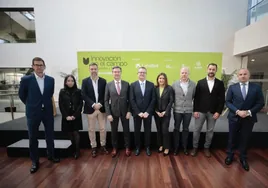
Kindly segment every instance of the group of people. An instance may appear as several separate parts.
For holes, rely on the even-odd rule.
[[[64,88],[59,91],[59,106],[62,116],[62,131],[68,132],[72,145],[74,157],[78,158],[80,154],[79,145],[80,140],[78,131],[82,129],[82,112],[87,115],[89,139],[92,148],[91,153],[92,157],[96,157],[99,152],[109,154],[106,145],[106,120],[110,122],[113,148],[111,153],[112,157],[116,157],[119,149],[118,136],[118,127],[120,119],[123,129],[125,156],[131,156],[131,149],[129,121],[132,115],[134,121],[135,155],[139,155],[141,151],[141,129],[142,123],[144,128],[144,144],[146,155],[151,156],[151,132],[152,120],[154,116],[157,132],[158,153],[163,152],[164,157],[170,154],[171,147],[171,140],[169,136],[169,126],[172,112],[174,117],[173,146],[173,154],[177,156],[180,146],[185,155],[189,155],[188,148],[189,126],[193,115],[195,120],[193,134],[193,150],[189,153],[193,157],[198,155],[199,137],[204,124],[206,120],[206,137],[204,145],[204,153],[206,157],[211,157],[210,149],[215,125],[222,112],[225,105],[229,108],[229,137],[225,164],[230,165],[234,157],[234,140],[240,132],[240,161],[244,169],[248,171],[249,167],[247,160],[247,147],[254,124],[257,120],[256,114],[264,107],[264,100],[261,88],[257,85],[249,82],[250,72],[246,69],[240,69],[237,76],[240,82],[229,87],[226,97],[224,83],[215,77],[217,70],[217,64],[211,63],[207,66],[207,76],[196,83],[189,79],[189,69],[185,67],[180,70],[180,79],[169,86],[167,76],[164,72],[159,74],[156,79],[156,85],[146,79],[147,69],[143,67],[138,67],[138,80],[130,84],[121,79],[122,69],[119,65],[112,68],[113,81],[107,83],[105,79],[98,76],[98,64],[92,62],[89,66],[90,76],[83,80],[81,90],[77,86],[74,76],[68,74],[64,81]],[[36,172],[39,167],[37,132],[41,121],[44,123],[48,153],[48,159],[54,162],[60,162],[54,155],[54,122],[51,98],[54,92],[54,78],[44,74],[45,66],[44,60],[38,57],[33,59],[32,64],[34,71],[33,75],[22,77],[19,92],[19,97],[26,106],[26,113],[30,144],[30,152],[32,163],[30,173]],[[101,149],[97,150],[96,131],[96,122],[99,126],[100,141]],[[180,132],[182,124],[182,142],[180,145]]]

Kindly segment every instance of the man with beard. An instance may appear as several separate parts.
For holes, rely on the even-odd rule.
[[[209,149],[212,141],[214,128],[217,120],[222,112],[224,106],[225,100],[225,90],[223,82],[215,77],[217,70],[217,64],[214,63],[210,63],[207,68],[207,77],[203,79],[198,81],[195,94],[194,101],[194,112],[195,124],[193,134],[193,149],[191,153],[192,156],[196,156],[198,151],[198,146],[200,135],[204,122],[206,121],[207,125],[206,138],[204,146],[204,152],[206,157],[212,157]]]

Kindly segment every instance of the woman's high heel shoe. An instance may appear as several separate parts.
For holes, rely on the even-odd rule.
[[[158,154],[159,153],[163,152],[163,146],[160,146],[158,150]]]
[[[168,155],[169,155],[169,149],[165,149],[165,150],[163,154],[164,157]]]

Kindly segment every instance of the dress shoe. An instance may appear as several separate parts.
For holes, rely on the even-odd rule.
[[[74,157],[76,159],[78,159],[80,155],[80,152],[75,152]]]
[[[191,156],[193,157],[197,156],[198,150],[197,148],[193,148],[193,150],[191,152]]]
[[[231,165],[233,161],[233,158],[231,157],[226,157],[225,162],[226,165]]]
[[[52,157],[48,157],[48,160],[54,163],[59,163],[60,161],[60,159],[58,158]]]
[[[173,155],[176,156],[178,155],[178,149],[175,149]]]
[[[245,160],[241,159],[240,158],[240,163],[241,163],[244,170],[249,171],[249,166],[246,160],[244,159]]]
[[[140,153],[140,149],[138,147],[135,152],[135,154],[137,157]]]
[[[160,146],[158,150],[158,154],[159,153],[163,152],[163,146]]]
[[[169,149],[165,149],[164,153],[163,154],[164,157],[169,155]]]
[[[39,162],[37,163],[32,163],[32,165],[30,169],[30,172],[31,174],[37,172],[37,171],[39,168]]]
[[[147,156],[151,156],[151,152],[149,146],[148,148],[147,146],[146,151]]]
[[[116,157],[117,153],[117,149],[114,148],[112,151],[111,156],[112,154],[112,158]]]
[[[211,153],[209,149],[207,148],[205,148],[204,151],[205,156],[209,158],[211,157]]]
[[[94,159],[97,155],[97,151],[96,147],[94,148],[92,148],[91,155]]]
[[[188,156],[189,154],[188,150],[186,148],[185,150],[184,148],[183,153]]]
[[[109,153],[105,146],[102,146],[101,149],[102,153],[108,155]]]
[[[131,154],[131,150],[128,148],[126,148],[125,154],[128,158]]]

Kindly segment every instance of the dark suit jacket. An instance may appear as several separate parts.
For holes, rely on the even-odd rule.
[[[264,99],[263,94],[261,88],[257,85],[249,82],[248,91],[245,101],[243,98],[241,90],[240,83],[237,83],[229,87],[226,98],[226,105],[229,109],[228,119],[235,121],[239,120],[239,116],[235,114],[237,110],[250,110],[252,115],[252,120],[257,123],[257,118],[256,114],[261,110],[264,105]]]
[[[128,113],[126,112],[130,112],[129,92],[129,89],[130,87],[128,82],[121,80],[121,86],[120,95],[118,95],[114,80],[113,80],[106,85],[105,96],[105,110],[107,114],[107,115],[111,115],[117,117],[124,116]]]
[[[133,82],[130,87],[130,99],[131,107],[133,112],[133,116],[137,116],[140,113],[148,112],[147,113],[151,114],[149,115],[153,115],[155,104],[155,95],[154,84],[151,82],[146,80],[144,97],[142,94],[142,93],[139,81]]]
[[[31,75],[25,76],[21,78],[19,92],[19,97],[21,100],[26,106],[26,116],[31,119],[38,118],[43,114],[48,117],[53,117],[53,112],[52,97],[54,93],[54,78],[51,77],[47,75],[45,75],[44,82],[44,91],[42,95],[34,73]],[[44,108],[43,112],[42,110],[42,105]]]
[[[194,112],[200,112],[205,113],[209,112],[213,113],[217,112],[221,114],[224,107],[225,101],[225,90],[224,85],[222,81],[216,78],[215,79],[214,86],[211,93],[210,93],[206,78],[203,79],[198,81],[196,88],[196,90],[194,100]]]
[[[165,116],[170,116],[171,114],[171,110],[174,100],[174,91],[172,87],[168,85],[168,86],[165,87],[162,93],[161,98],[160,96],[159,87],[156,87],[155,89],[156,95],[155,93],[156,97],[155,111],[160,112],[166,111]]]
[[[91,114],[95,111],[92,106],[96,101],[92,80],[90,77],[83,79],[82,84],[82,90],[81,88],[83,100],[85,101],[84,106],[84,111],[83,113],[87,114]],[[105,112],[104,101],[104,97],[106,84],[106,80],[100,77],[99,76],[98,83],[98,93],[99,95],[97,103],[99,103],[103,106],[100,108],[100,112],[104,113]]]

